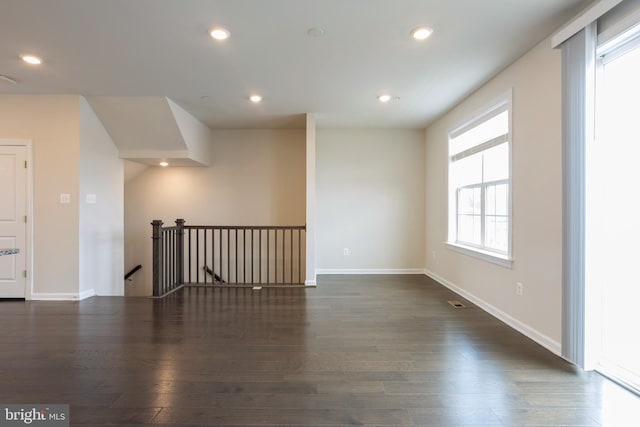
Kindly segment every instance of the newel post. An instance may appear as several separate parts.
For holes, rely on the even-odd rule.
[[[184,229],[185,219],[176,219],[175,223],[177,227],[175,244],[176,264],[176,286],[184,285]]]
[[[152,241],[153,252],[152,259],[152,282],[153,296],[158,296],[162,295],[162,261],[163,238],[161,229],[163,224],[162,220],[154,220],[151,224],[153,228]]]

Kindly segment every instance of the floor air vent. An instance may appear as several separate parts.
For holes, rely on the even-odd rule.
[[[457,300],[449,300],[451,301],[446,301],[454,308],[459,309],[466,308],[466,306],[464,304]]]

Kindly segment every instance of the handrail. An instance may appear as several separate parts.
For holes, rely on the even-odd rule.
[[[183,229],[205,229],[209,230],[214,229],[221,229],[244,230],[261,230],[259,229],[281,230],[285,229],[288,230],[292,229],[299,230],[306,230],[306,225],[292,226],[233,226],[211,225],[185,225]]]
[[[209,267],[206,264],[203,268],[207,274],[214,277],[212,278],[216,281],[217,281],[221,283],[225,283],[225,281]]]
[[[142,265],[139,264],[131,270],[124,276],[124,280],[130,280],[130,277],[138,271],[142,269]]]

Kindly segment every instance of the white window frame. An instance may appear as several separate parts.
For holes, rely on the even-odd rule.
[[[512,206],[512,119],[513,115],[512,100],[512,89],[503,95],[476,114],[469,120],[449,131],[447,156],[448,174],[448,235],[445,244],[449,249],[508,268],[512,268],[513,261],[512,254],[513,247],[512,242],[512,227],[513,223]],[[481,186],[481,237],[482,245],[478,246],[464,242],[459,242],[457,238],[458,208],[458,189],[455,184],[453,164],[456,156],[451,156],[452,146],[452,140],[488,120],[508,110],[508,133],[493,140],[487,141],[471,149],[480,152],[506,141],[508,145],[509,158],[508,179],[474,184],[469,186]],[[486,214],[485,211],[485,190],[488,185],[496,185],[502,183],[508,183],[508,230],[507,251],[503,252],[484,247]]]

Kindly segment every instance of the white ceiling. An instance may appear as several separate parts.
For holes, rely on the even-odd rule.
[[[0,73],[18,81],[15,85],[0,81],[0,93],[69,93],[90,96],[167,96],[212,128],[303,127],[305,112],[317,113],[318,124],[323,127],[396,127],[423,128],[591,3],[584,0],[0,0]],[[429,25],[436,31],[428,41],[419,43],[409,38],[410,29],[420,25]],[[222,43],[213,41],[206,31],[217,24],[231,31],[231,38]],[[27,66],[18,56],[25,53],[40,55],[45,62],[39,67]],[[400,98],[383,106],[375,98],[385,91]],[[257,106],[246,100],[255,91],[263,95],[264,101]],[[321,27],[326,35],[315,38],[307,35],[308,28]]]

